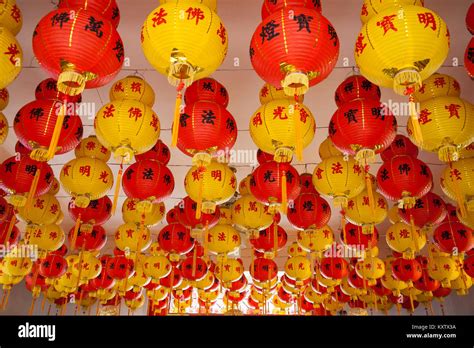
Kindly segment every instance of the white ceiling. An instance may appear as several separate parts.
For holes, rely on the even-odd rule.
[[[248,55],[249,43],[254,30],[260,21],[260,9],[262,1],[248,0],[218,0],[218,12],[227,28],[229,36],[229,48],[227,57],[224,63],[213,76],[227,87],[230,97],[229,110],[237,121],[239,132],[235,150],[250,150],[255,148],[248,131],[248,120],[259,105],[258,92],[263,83],[252,69]],[[333,96],[336,88],[354,69],[353,46],[360,27],[359,14],[362,0],[323,0],[323,14],[332,22],[339,36],[341,49],[337,66],[327,80],[311,89],[305,97],[305,103],[316,117],[317,128],[315,140],[305,151],[304,160],[308,171],[312,172],[315,163],[319,161],[318,146],[326,137],[329,120],[336,108]],[[161,138],[166,144],[170,144],[172,119],[175,96],[174,88],[168,85],[166,78],[154,71],[144,57],[140,45],[140,28],[147,15],[158,5],[158,1],[140,0],[118,0],[121,13],[121,21],[118,29],[125,44],[125,55],[129,58],[130,66],[123,69],[118,78],[137,73],[141,75],[153,86],[156,94],[155,110],[160,118],[162,129]],[[10,94],[10,103],[5,112],[11,124],[15,113],[25,104],[34,99],[34,91],[37,84],[47,76],[39,67],[32,53],[31,40],[34,27],[41,17],[54,8],[53,0],[16,0],[24,15],[24,26],[18,37],[24,51],[25,67],[15,82],[8,87]],[[440,14],[447,23],[451,34],[451,50],[449,56],[440,72],[452,75],[461,83],[462,97],[474,103],[473,84],[462,66],[465,47],[471,37],[464,24],[464,18],[471,1],[465,0],[426,0],[425,5]],[[166,201],[167,209],[171,208],[185,195],[183,179],[192,160],[173,148],[169,166],[175,177],[176,187],[172,197]],[[96,111],[108,100],[108,86],[97,90],[88,90],[83,95],[83,102],[94,103]],[[439,195],[439,172],[442,167],[435,154],[422,153],[419,157],[431,165],[437,187],[436,191]],[[0,160],[13,155],[16,139],[12,128],[9,137],[0,148]],[[67,213],[68,195],[62,190],[57,194],[66,216],[63,226],[66,231],[74,225]],[[62,164],[73,158],[73,153],[55,157],[50,163],[58,177]],[[116,215],[104,226],[110,235],[122,221],[120,214]],[[390,90],[382,89],[382,100],[396,102],[402,99]],[[247,164],[238,164],[238,180],[244,178],[253,168]],[[93,119],[83,119],[85,137],[93,132]],[[405,134],[406,117],[398,117],[399,132]],[[339,221],[338,213],[333,210],[332,227],[337,228]],[[470,307],[460,305],[461,310],[474,312],[474,306],[470,300]],[[380,228],[382,236],[380,244],[382,249],[387,249],[384,239],[384,228]],[[116,174],[118,166],[110,160],[109,164]],[[288,228],[290,242],[294,240],[295,233]],[[152,230],[156,235],[164,224],[160,224]],[[305,165],[298,163],[297,169],[304,173]],[[279,256],[279,265],[283,265],[285,253]],[[110,241],[104,251],[110,251],[114,241]],[[122,191],[119,207],[125,198]],[[242,256],[248,255],[248,250],[243,250]],[[287,221],[283,219],[283,226],[288,227]],[[372,170],[374,174],[378,166],[374,165]],[[347,61],[349,66],[342,65]]]

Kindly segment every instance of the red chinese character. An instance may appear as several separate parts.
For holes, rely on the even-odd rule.
[[[164,8],[160,8],[160,11],[154,13],[154,17],[152,19],[153,23],[153,27],[155,27],[162,24],[166,24],[167,22],[165,18],[168,14],[166,13]]]
[[[14,5],[11,10],[11,17],[15,20],[18,24],[21,19],[21,14],[20,10],[17,5]]]
[[[230,181],[229,185],[233,188],[236,188],[236,178],[233,176]]]
[[[90,177],[88,176],[90,176],[90,172],[91,166],[89,165],[85,165],[87,166],[81,166],[79,169],[79,173],[83,175],[84,176]]]
[[[252,120],[253,124],[255,127],[263,124],[261,116],[261,113],[259,112],[256,114],[255,115]]]
[[[278,119],[284,120],[288,119],[288,115],[287,117],[286,112],[284,115],[283,112],[285,109],[285,107],[279,106],[273,111],[273,119],[280,118]]]
[[[10,44],[8,47],[6,52],[3,53],[6,55],[10,55],[10,57],[9,59],[13,66],[17,64],[16,55],[20,53],[20,52],[17,45],[15,44]]]
[[[131,91],[134,92],[141,93],[141,83],[137,82],[132,82],[131,87]]]
[[[222,171],[220,170],[213,170],[215,171],[211,171],[211,176],[214,180],[221,181],[222,181]]]
[[[352,200],[350,200],[348,203],[348,209],[352,210],[353,208],[354,210],[355,202]]]
[[[69,170],[71,167],[71,165],[65,165],[62,170],[64,175],[67,176],[69,176]]]
[[[354,164],[353,168],[353,172],[356,174],[361,174],[362,170],[361,166],[357,164]]]
[[[248,211],[256,211],[254,212],[258,211],[257,204],[257,202],[255,201],[251,201],[250,203],[249,201],[249,206]]]
[[[123,83],[121,82],[117,82],[114,87],[114,92],[124,92],[124,90]]]
[[[234,208],[235,213],[240,214],[242,208],[240,204],[237,204]]]
[[[59,210],[59,206],[56,204],[52,204],[50,208],[50,212],[53,214],[56,214]]]
[[[368,5],[364,3],[362,7],[361,14],[361,15],[366,16],[368,16],[367,6]]]
[[[450,115],[449,118],[455,117],[458,119],[460,118],[459,114],[459,110],[461,107],[461,105],[455,104],[451,104],[449,105],[445,105],[445,109],[449,111]]]
[[[193,181],[199,181],[201,178],[201,171],[198,169],[192,172]]]
[[[408,230],[406,229],[401,229],[399,235],[400,233],[400,238],[406,238],[404,239],[409,238],[411,237],[409,237],[410,235],[410,234]]]
[[[106,118],[113,117],[113,113],[115,112],[115,108],[113,104],[110,105],[105,107],[105,108],[103,112],[103,118]]]
[[[462,180],[461,173],[458,169],[452,169],[450,172],[450,176],[451,178],[455,178],[457,180]]]
[[[103,171],[100,173],[99,180],[101,180],[104,184],[108,183],[108,179],[109,173],[105,172],[107,171]]]
[[[222,44],[224,45],[226,42],[226,30],[222,23],[221,22],[220,27],[217,32],[217,34],[221,39]]]
[[[304,123],[306,123],[306,121],[309,116],[309,115],[306,111],[305,109],[301,108],[299,109],[300,113],[300,121]]]
[[[318,180],[321,180],[322,178],[322,173],[325,171],[320,168],[318,168],[315,172],[315,174]]]
[[[262,97],[266,97],[268,94],[269,90],[267,86],[265,85],[261,90],[260,94],[261,94]]]
[[[418,19],[421,24],[425,24],[424,28],[427,28],[430,24],[433,31],[436,31],[437,27],[436,22],[434,15],[430,12],[425,12],[427,13],[418,13]]]
[[[239,239],[238,235],[233,235],[232,237],[232,241],[237,244],[239,240]]]
[[[136,208],[136,202],[133,200],[129,200],[127,204],[127,210],[135,210]]]
[[[377,21],[377,26],[382,27],[384,31],[384,36],[389,30],[398,31],[398,29],[394,26],[393,21],[395,19],[396,15],[392,15],[390,16],[384,16],[382,21],[378,22]]]
[[[35,207],[40,209],[44,209],[44,201],[45,200],[41,199],[38,198],[35,203],[34,206]]]
[[[386,207],[386,203],[384,199],[380,198],[377,203],[378,205],[381,209],[385,209]]]
[[[150,122],[150,126],[154,128],[155,132],[157,132],[159,127],[158,123],[159,123],[158,117],[154,114],[152,114],[152,120]]]
[[[140,108],[134,107],[132,107],[128,110],[129,114],[129,118],[135,118],[135,122],[136,121],[143,116],[142,111]]]
[[[419,121],[419,123],[424,125],[425,124],[432,121],[433,120],[429,118],[429,115],[431,115],[431,112],[428,111],[428,109],[424,109],[422,110],[421,110],[418,121]]]
[[[393,233],[394,232],[389,232],[388,237],[389,235],[389,240],[391,241],[395,240]]]
[[[425,83],[422,83],[422,87],[419,88],[419,92],[424,94],[425,93],[425,89],[426,85]]]
[[[200,8],[194,8],[190,7],[186,12],[188,15],[187,20],[191,20],[195,19],[196,21],[196,25],[198,25],[200,20],[202,20],[205,18],[204,13]]]
[[[445,86],[446,82],[444,78],[445,77],[437,77],[436,79],[435,77],[434,83],[435,87],[439,88],[443,88]]]
[[[57,239],[58,235],[57,232],[53,231],[51,233],[50,231],[49,238],[49,239],[53,240]]]
[[[332,170],[332,174],[340,174],[344,173],[342,171],[343,167],[340,162],[335,162],[337,163],[333,163],[331,168]]]
[[[363,52],[367,45],[368,44],[363,42],[363,41],[365,37],[364,36],[362,33],[360,33],[357,39],[355,47],[356,52],[357,56],[358,56],[363,53]]]
[[[369,197],[367,196],[363,196],[363,200],[362,205],[364,206],[365,204],[365,206],[369,205]]]
[[[95,142],[91,141],[90,141],[86,143],[86,149],[90,151],[94,150],[96,146]]]
[[[224,266],[224,270],[227,272],[230,272],[230,265],[229,264],[225,264]]]
[[[133,238],[133,232],[135,232],[131,229],[127,229],[129,230],[126,230],[127,237],[129,238]]]

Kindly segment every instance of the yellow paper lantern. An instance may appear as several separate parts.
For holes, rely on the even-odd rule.
[[[214,272],[215,277],[220,281],[227,284],[237,280],[243,275],[244,267],[242,261],[238,259],[228,258],[227,259],[223,259],[219,262],[216,265]]]
[[[212,287],[214,285],[215,279],[215,278],[212,272],[207,272],[204,278],[194,283],[194,287],[200,290],[204,290],[205,291]]]
[[[14,277],[23,277],[30,273],[33,265],[32,259],[28,257],[23,257],[17,256],[15,252],[13,252],[5,256],[3,260],[4,261],[3,268],[3,272],[8,275]]]
[[[330,137],[328,137],[320,144],[319,149],[319,155],[321,160],[336,156],[343,156],[343,153],[335,147]]]
[[[75,149],[75,155],[77,158],[82,157],[87,157],[96,158],[105,162],[109,160],[111,156],[111,152],[104,146],[100,142],[95,135],[91,135],[83,139],[82,139]]]
[[[132,198],[127,198],[124,202],[122,206],[122,216],[125,223],[134,223],[139,225],[143,222],[144,225],[150,227],[157,225],[163,218],[165,214],[165,206],[163,202],[157,203],[153,203],[152,206],[151,211],[142,212],[137,209],[137,205],[140,200]]]
[[[305,256],[305,258],[308,254],[308,252],[301,247],[298,242],[295,241],[288,246],[287,251],[289,257],[300,256]]]
[[[351,286],[348,281],[347,277],[341,280],[340,287],[341,291],[348,296],[350,296],[352,300],[357,300],[358,296],[363,294],[364,293],[364,289],[359,289]]]
[[[474,139],[474,105],[458,97],[444,96],[420,102],[420,109],[418,121],[422,136],[421,142],[414,136],[413,123],[411,119],[408,120],[407,127],[407,131],[412,141],[423,150],[438,153],[439,159],[445,162],[451,162],[459,159],[459,150],[469,145]]]
[[[136,265],[134,274],[129,279],[129,283],[134,286],[134,291],[137,291],[143,287],[144,287],[150,283],[152,278],[145,273],[144,271],[144,267],[140,263],[137,268],[137,266]]]
[[[334,205],[338,207],[346,207],[349,199],[358,195],[365,189],[365,175],[362,167],[350,156],[346,162],[343,156],[336,156],[323,159],[316,167],[313,174],[313,183],[317,191],[322,195],[332,197]]]
[[[134,154],[140,154],[149,150],[155,145],[159,138],[160,132],[160,122],[156,113],[147,105],[141,102],[134,100],[127,100],[123,99],[110,102],[104,105],[98,112],[95,118],[94,127],[98,140],[113,153],[116,159],[125,163],[129,163],[133,158]]]
[[[216,205],[224,203],[230,199],[234,194],[236,190],[237,180],[233,170],[227,165],[213,160],[207,167],[192,166],[185,177],[185,189],[190,198],[194,201],[198,203],[198,211],[200,202],[201,203],[203,212],[211,214],[214,213]]]
[[[461,159],[470,158],[474,157],[474,143],[471,143],[471,144],[464,148],[459,151],[459,158]]]
[[[4,110],[8,105],[9,101],[9,93],[7,89],[6,88],[2,88],[1,90],[0,88],[0,111]]]
[[[448,29],[445,22],[434,12],[424,7],[411,5],[407,5],[400,0],[383,7],[364,24],[358,36],[355,48],[355,60],[362,74],[376,85],[394,89],[400,95],[407,93],[407,87],[413,89],[410,93],[414,93],[414,87],[421,85],[422,81],[426,79],[439,69],[448,55],[450,42]]]
[[[66,163],[63,167],[60,174],[60,181],[65,191],[75,198],[74,203],[77,207],[86,208],[89,204],[91,200],[96,200],[106,195],[113,185],[114,180],[112,171],[106,163],[96,158],[84,157],[80,157],[72,160]]]
[[[1,26],[9,30],[12,34],[16,36],[20,31],[22,27],[23,23],[23,17],[21,11],[16,2],[16,0],[5,0],[0,3],[0,26]]]
[[[295,102],[294,94],[290,96],[285,94],[283,87],[276,87],[269,83],[265,83],[260,90],[259,95],[260,102],[262,105],[272,101],[277,100],[286,99],[292,102]],[[304,95],[299,95],[299,102],[303,103],[304,99]]]
[[[440,281],[443,287],[451,287],[451,281],[453,281],[460,276],[460,271],[458,266],[453,258],[448,256],[434,256],[428,260],[428,266],[427,270],[429,275],[434,279]]]
[[[219,295],[219,291],[205,291],[200,289],[199,291],[198,289],[198,295],[199,299],[205,302],[212,302],[216,301]]]
[[[423,102],[434,98],[443,97],[460,97],[461,92],[459,84],[457,80],[450,76],[445,74],[435,73],[423,81],[421,86],[417,88],[413,94],[414,97],[417,102]]]
[[[356,225],[362,226],[362,231],[368,234],[373,233],[374,226],[383,222],[387,216],[388,206],[386,199],[382,195],[377,192],[373,192],[374,202],[374,209],[371,209],[369,202],[369,193],[365,190],[355,197],[351,198],[348,202],[347,208],[345,210],[345,216],[348,221]]]
[[[56,223],[59,217],[60,217],[61,209],[60,203],[54,195],[48,193],[37,197],[33,199],[32,204],[27,207],[25,206],[18,208],[18,217],[24,221],[28,224],[47,225]]]
[[[456,214],[456,215],[461,223],[471,228],[472,229],[474,229],[474,212],[472,211],[467,211],[463,217],[458,207]]]
[[[463,271],[462,270],[460,276],[453,280],[450,285],[452,290],[456,290],[457,295],[467,295],[469,289],[472,287],[473,283],[472,278],[469,276]]]
[[[116,247],[123,251],[127,250],[131,252],[143,252],[149,247],[151,243],[150,234],[150,230],[145,226],[138,226],[134,223],[126,223],[119,226],[114,236],[115,239]]]
[[[344,303],[336,301],[331,297],[329,297],[324,300],[323,305],[324,309],[325,309],[331,313],[331,315],[336,315],[338,311],[341,311],[344,307]]]
[[[307,257],[301,256],[295,256],[289,258],[286,262],[284,268],[286,274],[290,279],[295,280],[298,284],[310,278],[312,274],[311,264]]]
[[[227,207],[221,206],[219,207],[220,215],[218,224],[224,225],[228,224],[229,225],[233,223],[232,216],[232,211],[231,207]]]
[[[386,241],[389,247],[396,252],[403,253],[405,258],[413,258],[415,253],[421,250],[426,244],[427,240],[425,232],[417,227],[408,225],[402,222],[397,222],[388,228],[386,235]]]
[[[323,227],[318,229],[311,229],[297,232],[297,242],[300,247],[304,250],[308,252],[314,252],[322,256],[323,252],[330,248],[334,241],[334,234],[331,228],[327,225]]]
[[[4,114],[1,111],[0,113],[0,144],[3,144],[7,137],[8,137],[9,131],[9,126],[8,121]]]
[[[24,239],[29,245],[36,246],[43,251],[54,251],[60,248],[64,244],[65,238],[65,234],[63,230],[59,225],[53,223],[46,225],[31,225],[27,226]]]
[[[94,256],[94,254],[88,251],[81,251],[74,259],[73,264],[71,268],[73,275],[77,276],[82,281],[87,281],[94,278],[98,277],[102,270],[102,266],[101,262],[98,258]]]
[[[286,303],[281,300],[277,295],[274,295],[271,300],[272,303],[274,307],[279,308],[277,309],[284,310],[289,308],[293,305],[290,303]]]
[[[241,196],[249,195],[251,194],[250,187],[250,183],[252,175],[250,174],[243,179],[241,181],[239,184],[238,190]]]
[[[210,252],[219,255],[226,255],[235,251],[238,250],[241,244],[241,240],[239,232],[230,225],[219,225],[219,224],[206,231],[204,238],[206,246]]]
[[[249,233],[249,236],[257,236],[258,231],[269,227],[273,222],[273,215],[269,212],[268,207],[261,203],[251,195],[245,195],[236,200],[232,205],[232,221],[235,227],[245,232]]]
[[[465,159],[461,159],[450,164],[450,166],[446,166],[441,175],[440,181],[440,185],[443,191],[448,197],[457,202],[463,213],[465,205],[469,211],[474,211],[474,158],[469,158]]]
[[[4,27],[0,27],[0,52],[5,53],[0,56],[0,89],[4,88],[14,81],[20,72],[23,64],[23,52],[21,47],[19,43],[10,31]]]
[[[153,107],[155,100],[155,94],[150,84],[140,77],[138,76],[128,76],[124,78],[115,82],[112,86],[109,93],[109,97],[112,102],[126,99],[129,100],[135,100],[140,102],[150,107]]]
[[[315,291],[312,287],[313,286],[307,286],[305,290],[303,294],[303,295],[306,300],[314,305],[318,305],[323,303],[325,299],[330,295],[326,293],[319,293]]]
[[[171,273],[171,263],[166,256],[162,255],[153,255],[146,258],[143,266],[143,270],[145,274],[153,279],[153,281],[158,281],[158,280],[167,276]]]
[[[385,264],[380,258],[372,256],[368,256],[361,261],[357,262],[355,269],[357,274],[362,278],[367,280],[369,285],[371,286],[376,284],[377,279],[381,278],[385,273]]]
[[[423,6],[423,0],[378,0],[380,1],[374,0],[364,0],[360,16],[361,22],[365,23],[374,16],[380,12],[388,8],[392,7],[396,5],[412,5]]]
[[[170,292],[168,288],[161,286],[160,286],[156,288],[157,289],[147,291],[146,295],[150,300],[158,302],[163,300],[168,296],[169,292]]]
[[[314,137],[316,126],[314,117],[311,112],[305,105],[301,104],[296,105],[295,102],[287,99],[278,99],[262,105],[254,114],[251,118],[249,126],[250,130],[250,134],[255,144],[263,151],[274,155],[275,162],[286,162],[290,160],[295,152],[300,160],[302,152],[312,141]]]

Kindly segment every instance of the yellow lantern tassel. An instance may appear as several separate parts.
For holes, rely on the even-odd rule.
[[[204,258],[206,261],[207,263],[208,259],[208,254],[207,237],[208,239],[207,235],[209,227],[209,222],[207,219],[204,231],[203,243],[204,253]]]
[[[71,242],[71,250],[74,250],[76,246],[76,242],[79,230],[81,223],[81,214],[79,213],[74,226],[73,234]]]
[[[11,287],[9,287],[6,293],[6,295],[4,299],[4,301],[2,301],[2,308],[4,309],[6,308],[8,304],[9,298],[11,291]]]
[[[8,227],[8,231],[6,235],[9,236],[13,229],[13,228],[15,225],[17,221],[16,215],[13,215],[11,219]]]
[[[59,112],[58,116],[50,143],[46,157],[46,161],[54,157],[59,139],[61,131],[65,117],[67,104],[67,100],[66,102],[65,100]]]
[[[413,215],[411,213],[410,216],[410,222],[411,228],[412,234],[411,232],[413,243],[414,241],[415,248],[415,252],[419,252],[419,248],[418,241],[416,237],[416,227],[414,221]],[[413,258],[414,256],[413,254],[412,257],[407,257],[409,258]]]
[[[283,171],[283,174],[281,178],[281,195],[282,201],[281,203],[282,211],[285,215],[287,211],[288,200],[287,195],[287,182],[286,171]]]
[[[274,239],[273,252],[275,258],[277,256],[278,248],[278,225],[275,220],[273,223],[273,235]]]
[[[38,299],[34,296],[32,297],[32,301],[29,311],[29,315],[30,317],[33,313],[35,307],[36,299]]]
[[[340,212],[341,216],[341,227],[344,241],[346,245],[346,247],[348,242],[347,237],[346,228],[345,211],[343,210]]]
[[[413,132],[413,136],[417,145],[421,145],[423,142],[423,138],[421,129],[417,112],[416,107],[414,96],[411,93],[409,96],[409,102],[410,118],[412,125]]]
[[[303,136],[301,130],[301,109],[299,106],[298,101],[298,97],[299,96],[295,95],[295,102],[296,100],[295,108],[295,112],[298,111],[298,117],[294,117],[295,126],[296,140],[296,146],[295,150],[296,154],[298,160],[302,161],[303,159]]]
[[[197,256],[197,245],[195,244],[193,253],[193,257],[192,272],[192,277],[194,278],[196,274],[196,270]]]
[[[375,203],[374,192],[373,188],[372,179],[367,168],[365,178],[366,182],[366,186],[369,199],[369,206],[373,213],[375,209]]]
[[[182,91],[184,87],[184,83],[181,81],[176,88],[177,92],[174,115],[172,133],[172,141],[171,146],[176,148],[177,144],[179,130],[179,126],[181,111],[182,95]]]
[[[111,213],[113,216],[115,213],[118,202],[118,199],[120,191],[121,184],[123,173],[123,157],[121,162],[117,177],[117,179],[114,194],[113,203]]]
[[[198,197],[196,210],[196,214],[195,216],[197,220],[201,219],[202,213],[203,193],[204,173],[202,173],[206,170],[205,167],[200,167],[199,172],[199,184]]]
[[[28,194],[27,199],[26,207],[30,207],[37,190],[37,188],[41,174],[41,169],[38,168],[35,173],[34,179],[33,180]]]
[[[414,312],[415,308],[414,309],[414,304],[413,297],[411,289],[409,289],[410,306],[411,306],[412,313]]]
[[[461,191],[457,181],[454,177],[455,176],[451,176],[451,180],[453,184],[457,203],[458,203],[459,208],[461,215],[464,219],[467,215],[466,204],[464,197],[464,196]],[[450,170],[452,170],[452,164],[450,161],[449,166],[450,166]]]

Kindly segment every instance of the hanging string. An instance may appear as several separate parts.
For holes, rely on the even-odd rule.
[[[179,129],[179,125],[181,113],[181,105],[183,96],[182,91],[184,89],[185,85],[183,81],[180,81],[176,89],[177,93],[175,104],[175,108],[173,122],[172,135],[172,139],[171,146],[176,148],[177,144]]]

